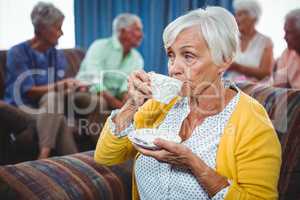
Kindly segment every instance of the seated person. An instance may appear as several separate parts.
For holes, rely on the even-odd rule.
[[[139,46],[142,40],[143,35],[142,28],[142,23],[139,17],[135,15],[126,13],[117,16],[113,22],[113,37],[96,40],[91,46],[90,46],[82,63],[78,74],[77,79],[85,81],[87,74],[94,74],[97,83],[89,89],[93,93],[98,93],[100,97],[100,105],[103,110],[109,110],[121,107],[127,98],[127,78],[130,73],[138,69],[142,69],[144,65],[142,57],[138,51],[134,49],[134,48]]]
[[[64,16],[62,12],[52,4],[48,3],[40,2],[32,9],[31,18],[34,29],[34,37],[31,39],[14,46],[7,52],[7,59],[5,79],[5,92],[4,99],[6,103],[20,108],[29,114],[35,116],[37,121],[37,130],[39,138],[40,152],[39,158],[45,158],[49,156],[52,149],[57,147],[57,142],[62,145],[57,149],[61,149],[61,154],[77,153],[77,148],[75,144],[72,132],[72,128],[67,126],[62,104],[65,102],[61,96],[54,96],[58,90],[65,90],[79,84],[79,81],[72,79],[62,79],[67,66],[67,62],[62,51],[58,51],[55,47],[59,39],[63,34],[61,28],[64,20]],[[19,123],[17,117],[13,124]],[[58,138],[62,138],[65,140],[58,142]]]
[[[292,88],[296,89],[300,89],[300,9],[296,9],[291,11],[286,15],[284,27],[285,34],[285,38],[287,45],[287,47],[282,54],[275,63],[273,75],[271,80],[273,85],[279,87]]]
[[[4,155],[8,155],[9,153],[5,147],[8,142],[11,133],[18,134],[25,134],[24,138],[29,139],[29,141],[34,138],[36,134],[36,122],[34,118],[30,115],[15,107],[4,102],[4,101],[0,100],[0,117],[1,121],[0,130],[0,165],[5,164],[6,164],[8,158]],[[25,144],[28,145],[30,144]]]
[[[129,78],[129,98],[121,109],[113,111],[101,133],[94,156],[95,161],[101,164],[112,165],[123,162],[131,158],[135,159],[134,170],[133,199],[187,199],[278,199],[277,186],[281,163],[281,148],[277,135],[263,106],[232,84],[222,81],[222,74],[230,65],[238,47],[238,28],[234,18],[226,9],[219,7],[209,7],[192,11],[176,19],[165,28],[163,35],[164,45],[169,58],[168,67],[170,76],[183,81],[183,86],[179,97],[174,98],[169,104],[163,104],[151,99],[150,79],[148,74],[141,70],[133,73]],[[157,150],[145,149],[130,142],[127,135],[136,128],[156,128],[160,130],[168,129],[174,134],[178,135],[183,139],[180,144],[158,138],[153,142],[161,149]]]
[[[50,137],[53,137],[52,130],[60,130],[63,134],[56,135],[56,151],[62,155],[71,153],[75,145],[73,139],[69,135],[63,133],[70,133],[69,129],[64,122],[63,116],[56,116],[60,118],[56,121],[59,122],[52,125],[51,129],[45,130],[45,126],[40,122],[44,121],[38,118],[48,117],[43,114],[39,115],[35,115],[27,113],[16,107],[5,102],[0,99],[0,117],[1,121],[0,130],[0,146],[7,144],[10,134],[14,134],[13,137],[21,135],[24,145],[30,145],[35,144],[34,141],[37,136],[39,140],[40,151],[38,157],[40,159],[45,158],[44,152],[44,148],[49,147],[44,144],[54,145],[49,142],[54,140]],[[0,163],[6,164],[4,157],[0,156]],[[0,153],[2,155],[10,152],[5,152],[3,148]],[[66,141],[70,140],[70,142],[66,142]],[[8,158],[11,159],[16,159],[14,158]],[[63,145],[62,142],[65,142]]]
[[[240,44],[234,61],[231,65],[228,71],[225,75],[229,78],[236,81],[241,81],[245,80],[258,81],[270,76],[273,62],[273,46],[272,42],[270,38],[262,34],[257,31],[255,26],[257,23],[261,14],[261,9],[259,4],[254,0],[236,0],[232,3],[235,10],[235,15],[237,23],[239,28],[240,34],[239,38],[240,40]]]

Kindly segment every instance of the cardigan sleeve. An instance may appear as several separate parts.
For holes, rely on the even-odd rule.
[[[118,137],[113,134],[110,126],[109,125],[108,120],[101,132],[96,148],[94,156],[94,160],[98,163],[106,165],[113,165],[121,163],[126,161],[126,160],[134,158],[137,153],[127,136],[123,137]],[[137,112],[134,117],[134,124],[137,129],[142,128],[152,128],[157,126],[160,122],[168,111],[176,101],[175,98],[171,103],[167,105],[161,104],[156,101],[152,100],[148,100]]]

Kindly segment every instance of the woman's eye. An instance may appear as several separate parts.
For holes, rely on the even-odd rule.
[[[189,62],[193,61],[194,57],[193,55],[189,54],[184,54],[184,56],[185,60]]]

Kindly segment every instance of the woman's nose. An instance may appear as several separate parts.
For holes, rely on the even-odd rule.
[[[183,63],[179,60],[181,59],[174,59],[173,61],[169,61],[169,73],[173,75],[177,75],[183,73]]]
[[[60,37],[64,34],[62,30],[59,30],[59,37]]]

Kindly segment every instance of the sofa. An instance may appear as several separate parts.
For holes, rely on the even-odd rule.
[[[0,166],[0,199],[68,199],[72,200],[99,199],[130,199],[131,193],[131,181],[132,161],[120,165],[108,167],[97,164],[93,161],[93,151],[90,151],[62,157],[55,157],[43,160],[21,163],[14,165]],[[300,199],[300,97],[300,91],[291,89],[275,88],[268,86],[250,83],[239,83],[238,85],[242,90],[256,99],[265,107],[276,130],[282,146],[282,163],[278,187],[280,200],[295,200]]]

